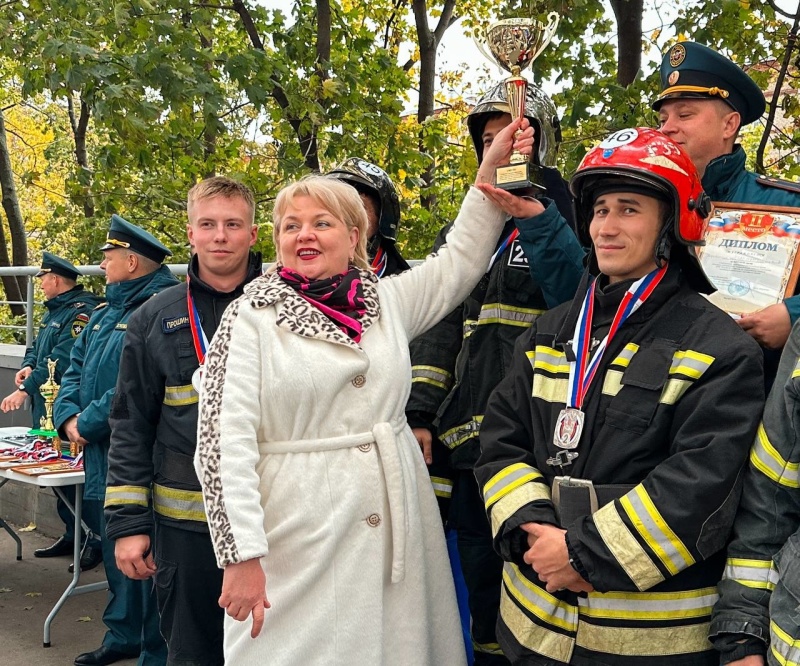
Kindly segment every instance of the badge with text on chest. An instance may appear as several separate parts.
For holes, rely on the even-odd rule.
[[[594,354],[590,359],[592,323],[597,280],[595,279],[587,290],[577,321],[571,344],[575,361],[570,361],[567,401],[565,408],[560,411],[555,427],[553,441],[554,445],[562,450],[572,450],[578,447],[585,424],[585,414],[582,408],[585,397],[600,365],[603,355],[611,341],[627,318],[635,312],[649,297],[661,281],[668,267],[665,263],[661,268],[653,271],[632,284],[623,297],[606,336],[598,345]],[[563,455],[547,460],[561,466],[565,464]],[[568,459],[567,465],[578,455],[574,452]]]
[[[189,314],[189,320],[193,343],[198,360],[199,366],[192,375],[191,384],[199,395],[202,382],[202,377],[205,358],[208,346],[208,340],[202,327],[200,317],[194,302],[189,282],[189,278],[187,276],[187,303]]]

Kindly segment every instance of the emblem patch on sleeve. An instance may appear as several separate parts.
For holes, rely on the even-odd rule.
[[[73,338],[76,338],[83,330],[86,326],[89,320],[88,314],[83,314],[83,313],[76,316],[71,326],[71,334]]]

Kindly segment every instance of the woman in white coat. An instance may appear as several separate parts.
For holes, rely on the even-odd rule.
[[[290,185],[277,196],[273,227],[280,269],[250,283],[226,312],[207,354],[202,384],[196,463],[218,565],[225,569],[220,605],[226,609],[225,663],[313,666],[461,666],[466,662],[453,584],[438,511],[421,451],[403,416],[410,389],[409,341],[439,321],[468,295],[485,271],[508,213],[523,218],[535,203],[492,188],[495,166],[507,162],[512,147],[530,153],[534,133],[523,118],[497,135],[443,249],[415,269],[379,282],[370,270],[365,249],[367,220],[359,196],[349,185],[317,176]]]

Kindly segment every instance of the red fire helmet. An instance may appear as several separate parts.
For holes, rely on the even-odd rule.
[[[591,244],[588,231],[592,216],[592,207],[599,193],[611,191],[633,191],[659,198],[671,205],[671,214],[667,215],[663,236],[665,240],[674,239],[684,247],[676,256],[689,258],[688,266],[695,288],[706,293],[715,290],[704,274],[692,246],[703,246],[708,217],[711,212],[711,201],[702,188],[701,180],[689,156],[671,139],[657,130],[639,127],[616,131],[605,139],[585,156],[570,182],[570,189],[576,201],[579,232],[584,243]]]

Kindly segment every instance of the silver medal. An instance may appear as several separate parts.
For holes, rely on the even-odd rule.
[[[191,383],[196,392],[199,394],[200,392],[202,382],[203,370],[203,365],[200,365],[194,372],[191,379]]]
[[[553,440],[555,445],[560,448],[569,450],[577,448],[580,440],[583,428],[585,415],[581,410],[572,407],[568,407],[561,410],[556,423]]]

